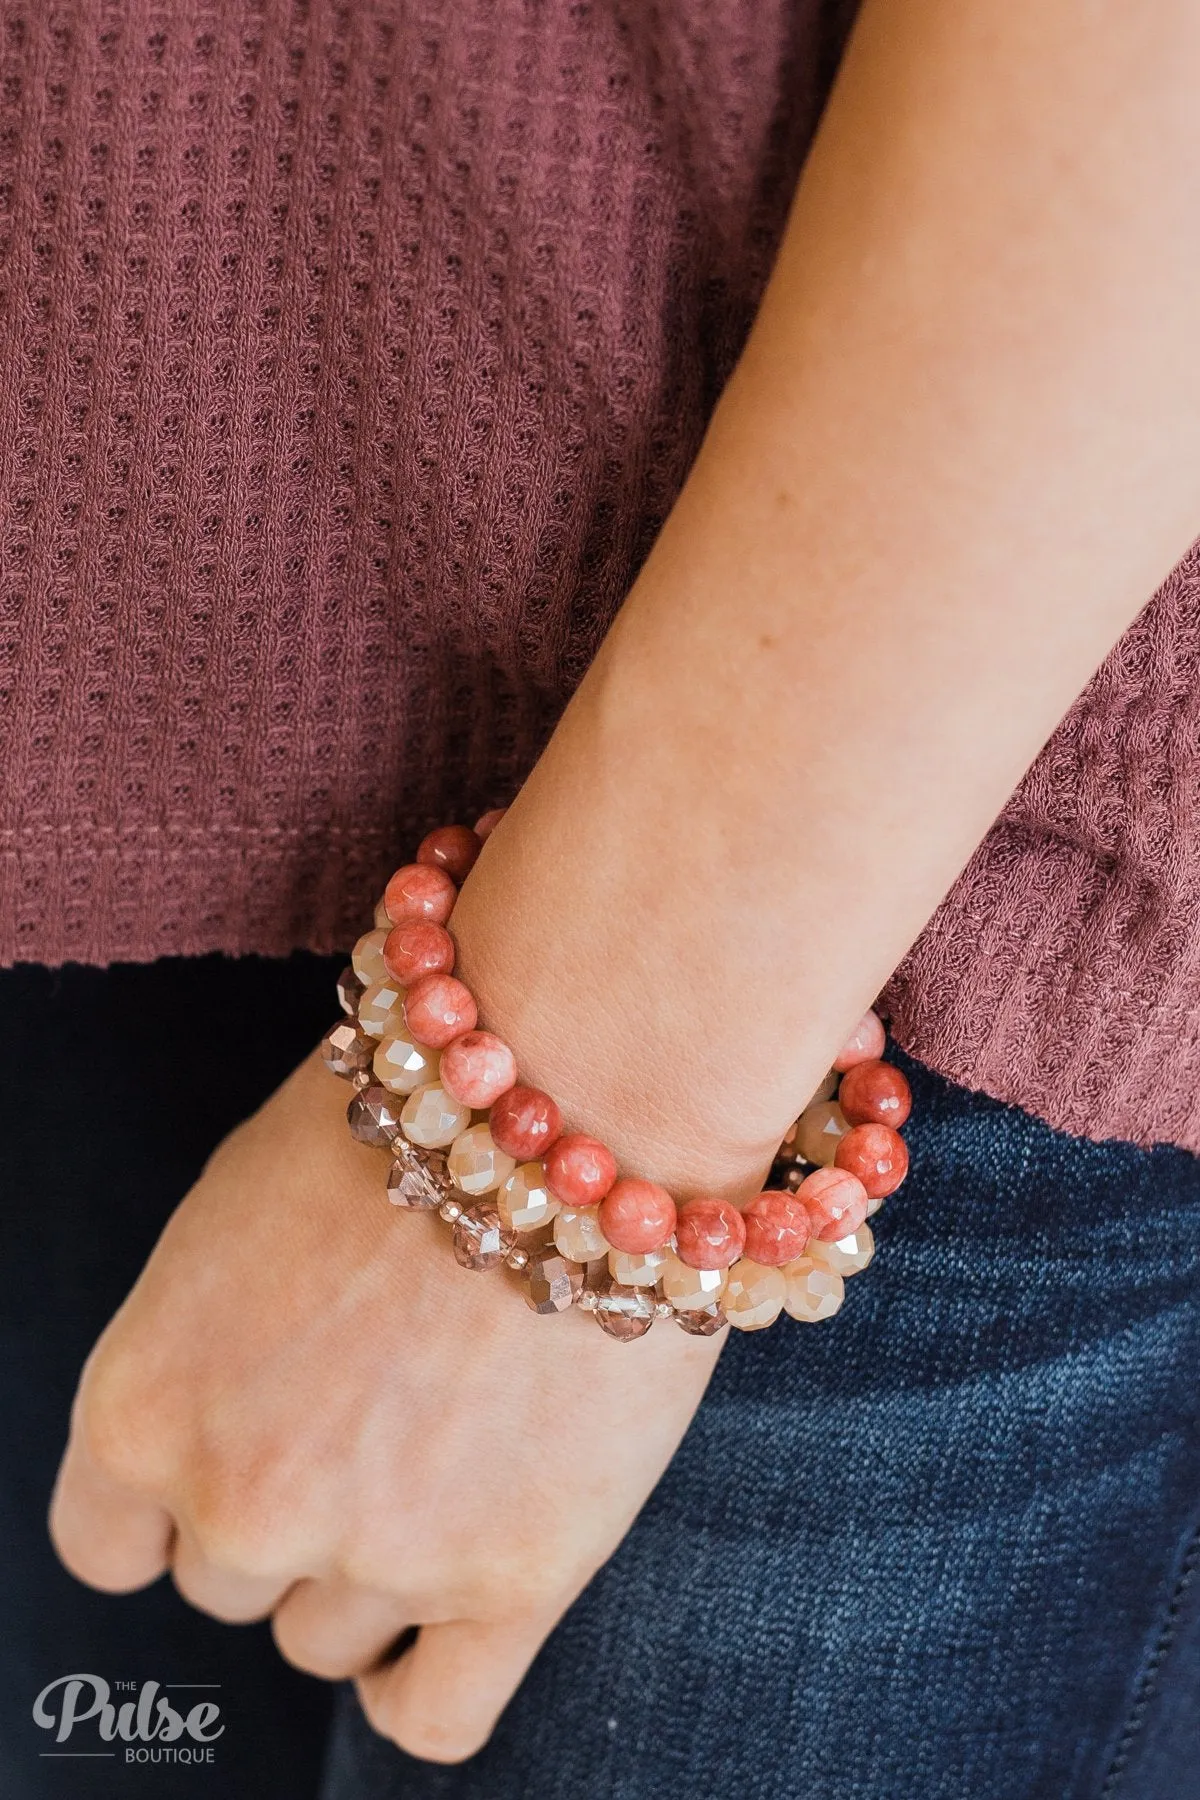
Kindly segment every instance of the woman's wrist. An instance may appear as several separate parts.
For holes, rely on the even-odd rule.
[[[438,828],[389,881],[372,929],[360,938],[338,988],[347,1020],[330,1031],[322,1048],[327,1067],[355,1083],[347,1117],[352,1135],[366,1146],[391,1151],[388,1196],[400,1208],[438,1213],[453,1228],[454,1257],[472,1271],[508,1268],[525,1278],[527,1303],[538,1313],[589,1310],[609,1335],[629,1341],[644,1335],[658,1317],[672,1318],[688,1334],[712,1337],[728,1323],[754,1330],[773,1322],[782,1310],[813,1323],[839,1309],[845,1276],[867,1265],[875,1249],[866,1219],[907,1175],[907,1150],[897,1128],[906,1120],[911,1097],[903,1074],[883,1062],[884,1030],[871,1012],[842,1045],[817,1099],[773,1145],[776,1179],[739,1202],[712,1189],[680,1193],[620,1165],[608,1142],[567,1126],[554,1096],[520,1081],[514,1047],[481,1024],[476,996],[455,971],[454,913],[459,880],[470,874],[496,815],[487,815],[483,834],[460,826]]]

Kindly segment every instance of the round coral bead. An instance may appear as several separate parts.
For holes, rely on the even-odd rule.
[[[457,887],[445,870],[424,864],[414,863],[402,867],[393,874],[386,887],[383,904],[388,917],[394,926],[406,920],[426,920],[443,926],[452,911],[457,895]]]
[[[462,982],[447,974],[430,974],[422,977],[407,990],[404,1003],[405,1024],[418,1043],[442,1050],[463,1033],[472,1031],[477,1022],[477,1009],[473,996]]]
[[[559,1138],[544,1156],[547,1184],[552,1194],[568,1208],[576,1209],[597,1205],[612,1186],[616,1176],[616,1163],[611,1151],[598,1140],[579,1133],[571,1133]]]
[[[809,1215],[803,1203],[795,1195],[780,1191],[766,1191],[749,1200],[743,1209],[745,1232],[745,1253],[752,1261],[767,1267],[780,1267],[798,1257],[803,1251],[812,1232]]]
[[[559,1137],[562,1127],[561,1112],[551,1096],[535,1088],[518,1084],[500,1096],[492,1105],[489,1120],[495,1142],[508,1154],[523,1162],[544,1155]]]
[[[383,945],[382,954],[383,961],[390,974],[403,985],[410,986],[425,974],[452,973],[456,952],[453,940],[443,926],[421,919],[404,921],[390,930]]]
[[[451,1042],[443,1052],[439,1066],[439,1079],[452,1096],[475,1109],[487,1108],[512,1087],[516,1079],[516,1064],[513,1052],[502,1040],[487,1031],[469,1030]]]
[[[606,1239],[615,1250],[632,1255],[642,1255],[659,1249],[668,1242],[675,1228],[676,1208],[670,1193],[656,1183],[641,1178],[627,1177],[615,1181],[599,1205],[598,1217]]]
[[[849,1125],[878,1123],[897,1129],[905,1123],[911,1111],[911,1090],[905,1075],[892,1064],[876,1059],[855,1064],[844,1076],[838,1091],[838,1102]]]
[[[746,1227],[742,1213],[731,1202],[715,1197],[701,1197],[688,1202],[679,1210],[676,1227],[676,1251],[680,1261],[692,1268],[702,1270],[719,1270],[728,1268],[743,1254],[746,1238]]]
[[[867,1189],[857,1175],[839,1167],[824,1167],[816,1170],[803,1180],[796,1192],[796,1197],[804,1206],[808,1214],[813,1238],[822,1242],[834,1242],[858,1230],[866,1219],[869,1200]]]
[[[890,1126],[879,1124],[854,1125],[839,1142],[835,1159],[835,1166],[858,1176],[870,1199],[881,1199],[891,1194],[903,1181],[908,1169],[908,1152],[903,1139]]]
[[[416,858],[418,864],[440,868],[446,872],[455,883],[461,884],[469,873],[482,847],[482,840],[476,832],[463,825],[450,825],[435,829],[425,836],[418,847]]]
[[[486,841],[508,811],[507,806],[487,810],[475,823],[474,830],[477,837],[482,841]]]
[[[837,1071],[846,1071],[861,1062],[880,1058],[886,1045],[886,1034],[882,1022],[873,1010],[869,1010],[859,1022],[834,1059],[833,1066]]]

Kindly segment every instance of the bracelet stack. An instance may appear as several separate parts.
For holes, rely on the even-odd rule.
[[[508,1268],[522,1275],[528,1306],[544,1315],[579,1306],[612,1337],[628,1342],[648,1332],[656,1318],[671,1318],[693,1335],[764,1328],[784,1313],[806,1323],[830,1317],[842,1304],[845,1278],[867,1267],[875,1250],[868,1219],[905,1178],[909,1157],[900,1131],[912,1104],[904,1073],[882,1059],[885,1029],[873,1011],[859,1022],[818,1091],[782,1141],[767,1190],[742,1203],[700,1195],[678,1200],[657,1183],[620,1172],[610,1149],[592,1136],[568,1130],[551,1095],[519,1081],[514,1053],[499,1037],[480,1027],[475,999],[454,973],[456,948],[447,926],[458,890],[504,810],[497,808],[475,824],[435,829],[389,881],[372,929],[359,939],[337,988],[345,1017],[327,1033],[321,1049],[326,1065],[356,1088],[347,1110],[351,1133],[363,1144],[391,1151],[387,1196],[397,1208],[436,1211],[451,1225],[455,1258],[469,1270]]]

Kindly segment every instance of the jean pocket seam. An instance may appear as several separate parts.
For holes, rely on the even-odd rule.
[[[1098,1800],[1113,1800],[1121,1790],[1134,1746],[1143,1726],[1150,1703],[1154,1697],[1178,1631],[1185,1600],[1200,1567],[1200,1523],[1192,1529],[1172,1589],[1160,1618],[1149,1653],[1138,1676],[1132,1701],[1098,1794]]]

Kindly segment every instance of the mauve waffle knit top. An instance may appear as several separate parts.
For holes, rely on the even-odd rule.
[[[506,800],[520,783],[631,582],[683,479],[749,325],[854,10],[843,0],[441,0],[0,0],[0,960],[92,961],[346,945],[388,872],[429,825]],[[1025,1105],[1072,1132],[1200,1146],[1200,557],[1178,566],[1072,710],[886,992],[899,1041],[953,1079]]]

